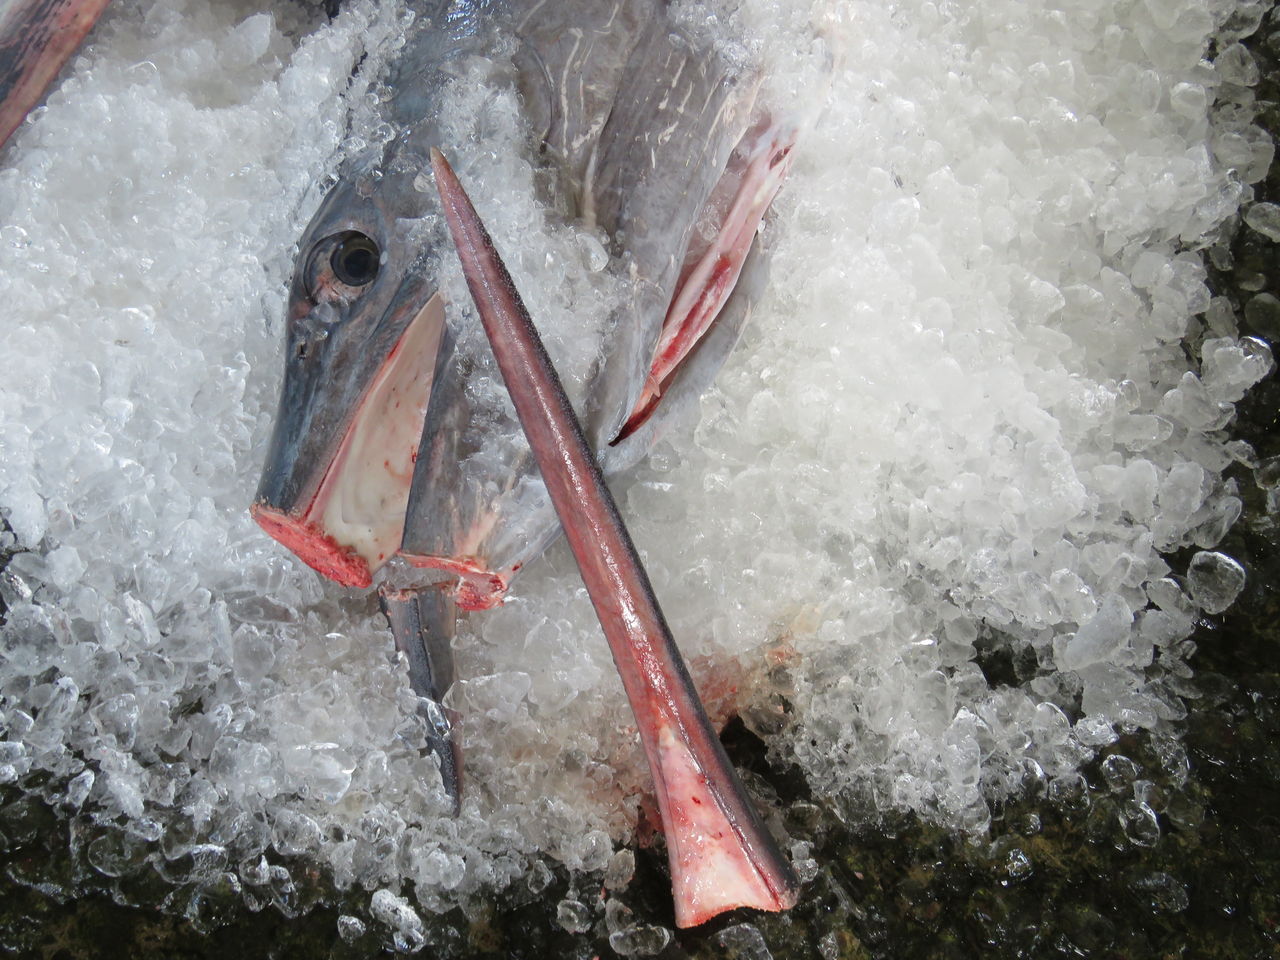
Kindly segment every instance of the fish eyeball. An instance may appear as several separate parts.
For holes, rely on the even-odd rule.
[[[372,282],[378,274],[380,263],[380,252],[376,243],[366,235],[352,231],[342,236],[330,255],[330,266],[337,280],[350,287],[362,287]]]

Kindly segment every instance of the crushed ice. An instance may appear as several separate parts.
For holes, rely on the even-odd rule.
[[[821,86],[819,61],[839,64],[826,113],[804,148],[769,228],[774,280],[743,345],[687,430],[661,445],[621,497],[671,622],[714,713],[736,710],[855,819],[904,808],[957,829],[982,830],[991,801],[1047,778],[1050,800],[1070,808],[1083,760],[1127,729],[1165,730],[1182,708],[1173,684],[1196,615],[1224,611],[1243,587],[1244,569],[1214,549],[1241,509],[1224,467],[1253,453],[1225,436],[1236,401],[1274,365],[1265,341],[1240,337],[1228,304],[1209,295],[1201,253],[1243,205],[1249,228],[1276,236],[1276,208],[1248,202],[1274,151],[1251,117],[1257,65],[1236,40],[1257,26],[1256,5],[1044,3],[998,0],[966,13],[932,3],[848,3],[811,10],[759,0],[741,17],[742,52],[772,63],[767,91],[780,104]],[[406,951],[422,945],[422,915],[546,869],[540,858],[629,880],[614,847],[630,839],[647,785],[630,715],[570,558],[558,549],[529,571],[509,605],[465,623],[456,646],[469,789],[461,818],[450,819],[406,681],[371,603],[323,583],[259,532],[246,515],[277,398],[282,301],[294,244],[340,154],[376,137],[377,63],[394,53],[398,6],[353,0],[332,24],[303,9],[175,0],[114,5],[64,81],[6,154],[0,182],[6,375],[0,387],[0,549],[16,551],[0,576],[0,776],[100,825],[85,856],[106,877],[150,865],[174,884],[226,883],[254,902],[299,909],[284,857],[303,857],[369,894],[369,918],[340,917],[340,936],[356,940],[370,921]],[[606,919],[618,952],[648,956],[670,935],[611,912]],[[996,651],[1025,666],[1015,685],[992,685],[976,661]],[[1107,773],[1135,796],[1128,829],[1137,843],[1151,839],[1131,770]],[[562,927],[586,930],[594,915],[572,895],[557,907]],[[599,242],[564,236],[586,271],[601,270]],[[1164,554],[1195,546],[1189,570],[1169,570]],[[527,183],[494,152],[494,178]],[[753,956],[751,932],[729,930],[734,949]],[[1262,463],[1258,481],[1279,487],[1280,467]],[[1188,365],[1183,338],[1202,343],[1200,365]],[[561,262],[542,298],[573,272]],[[1177,910],[1176,889],[1150,893]],[[1207,40],[1225,23],[1214,63]]]

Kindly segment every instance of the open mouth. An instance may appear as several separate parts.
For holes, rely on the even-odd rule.
[[[374,574],[399,548],[422,425],[430,396],[436,356],[445,324],[442,296],[435,294],[412,320],[366,392],[311,501],[300,513],[286,513],[262,503],[253,504],[252,516],[267,533],[324,576],[346,586],[368,587]]]

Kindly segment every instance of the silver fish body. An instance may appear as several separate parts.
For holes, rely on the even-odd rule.
[[[558,205],[610,238],[610,269],[627,280],[628,297],[607,321],[600,361],[591,374],[580,416],[606,476],[628,469],[643,457],[674,413],[706,388],[734,345],[760,286],[764,260],[743,249],[733,282],[723,294],[715,324],[683,358],[652,409],[629,423],[653,377],[655,358],[674,301],[692,263],[715,246],[695,235],[719,187],[748,167],[764,136],[743,144],[754,120],[755,79],[671,23],[663,2],[626,2],[592,7],[601,19],[584,28],[573,4],[561,4],[544,20],[528,15],[520,27],[519,81],[533,131],[540,131],[543,156],[557,171]],[[497,463],[480,455],[487,441],[464,386],[474,362],[462,359],[442,367],[434,388],[409,501],[401,555],[415,565],[440,569],[457,577],[457,600],[465,608],[485,608],[501,601],[514,575],[556,537],[560,528],[528,451]],[[790,149],[786,131],[770,130],[776,155]],[[553,77],[578,77],[578,83],[555,85]]]

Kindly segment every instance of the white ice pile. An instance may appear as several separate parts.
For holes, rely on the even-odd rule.
[[[738,709],[853,819],[909,809],[957,829],[981,829],[993,798],[1072,770],[1120,729],[1159,728],[1178,719],[1193,617],[1228,607],[1245,572],[1213,549],[1241,509],[1223,468],[1250,453],[1225,435],[1235,401],[1273,365],[1267,344],[1238,336],[1229,305],[1209,297],[1199,251],[1248,200],[1273,151],[1251,120],[1256,66],[1234,40],[1256,27],[1261,7],[1181,0],[951,3],[854,1],[814,10],[749,3],[743,51],[771,62],[771,97],[800,100],[825,87],[813,65],[831,51],[839,64],[824,119],[808,136],[770,227],[772,290],[697,421],[662,444],[621,497],[668,616],[715,713]],[[0,385],[0,506],[19,551],[0,577],[8,621],[0,634],[0,782],[18,781],[99,824],[88,861],[109,877],[148,862],[176,884],[233,878],[249,897],[291,908],[285,857],[302,857],[371,894],[367,917],[342,917],[344,938],[373,923],[408,950],[422,941],[418,913],[521,879],[537,892],[548,884],[544,855],[576,869],[605,870],[646,804],[647,774],[618,681],[570,557],[558,548],[526,573],[509,605],[465,622],[455,646],[468,780],[462,817],[448,818],[408,688],[372,602],[327,585],[260,533],[246,516],[276,406],[283,297],[296,241],[343,144],[351,105],[378,99],[367,83],[398,25],[395,5],[352,0],[332,25],[302,7],[204,0],[116,3],[40,117],[22,129],[0,172],[4,377]],[[1013,686],[990,683],[975,661],[997,649],[1028,674]],[[1199,549],[1188,570],[1170,570],[1160,555],[1190,545]],[[1216,62],[1205,61],[1209,38],[1226,24]],[[1275,214],[1258,207],[1250,222],[1265,232]],[[799,41],[818,21],[823,50]]]
[[[852,4],[840,9],[832,43],[841,64],[825,121],[808,137],[779,216],[770,299],[739,355],[704,405],[695,449],[658,456],[629,496],[633,517],[657,510],[697,529],[673,545],[663,526],[635,522],[640,540],[668,557],[658,584],[681,639],[710,634],[702,651],[717,660],[765,637],[794,659],[794,725],[781,739],[822,794],[842,797],[852,817],[905,808],[965,828],[983,828],[991,799],[1072,769],[1120,730],[1161,728],[1184,716],[1185,662],[1196,608],[1219,614],[1242,589],[1244,570],[1212,550],[1242,509],[1223,468],[1252,452],[1223,433],[1243,392],[1273,368],[1268,344],[1239,336],[1229,304],[1209,296],[1200,250],[1213,243],[1272,162],[1272,142],[1252,124],[1257,65],[1237,40],[1257,28],[1264,6],[1175,3]],[[1020,667],[1018,684],[991,684],[975,661],[996,651]],[[1169,569],[1161,554],[1198,546],[1189,571]],[[747,714],[764,733],[780,721],[759,706]],[[1195,344],[1202,362],[1189,366],[1184,342]],[[1204,59],[1218,27],[1216,61]]]

